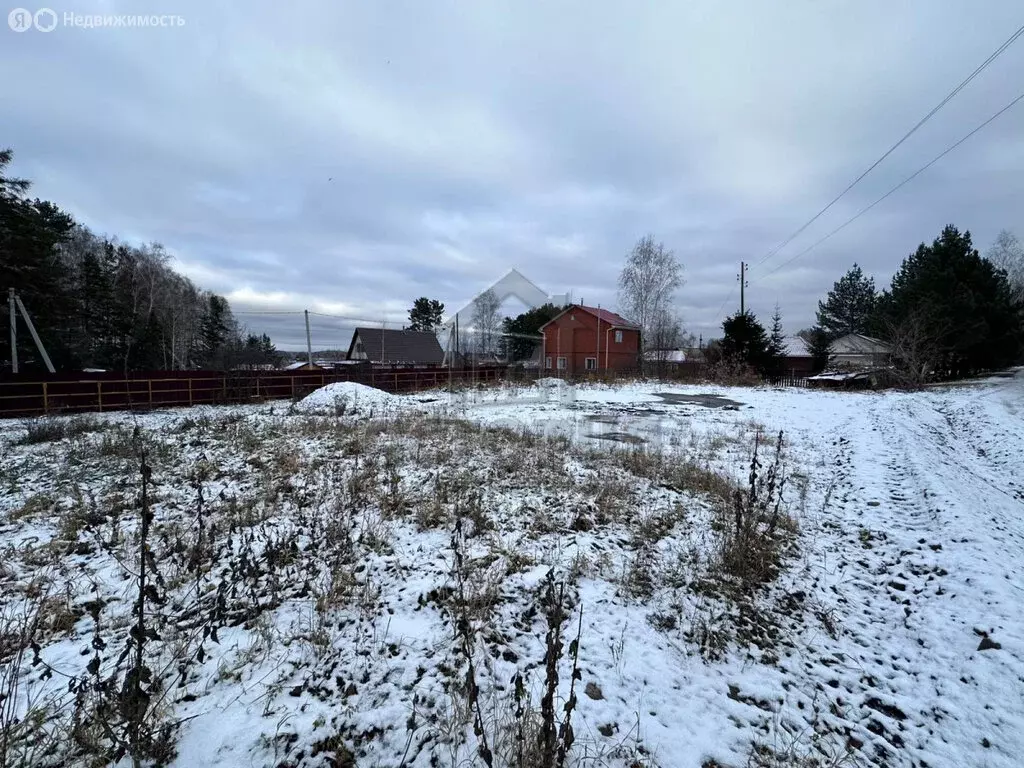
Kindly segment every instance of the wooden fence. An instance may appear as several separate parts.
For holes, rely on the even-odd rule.
[[[23,417],[56,413],[99,412],[113,410],[185,407],[203,404],[232,404],[301,397],[326,384],[350,381],[392,392],[408,392],[445,386],[452,382],[460,385],[493,382],[501,378],[505,370],[497,367],[455,369],[435,368],[392,368],[382,369],[359,366],[349,370],[327,371],[172,371],[86,374],[80,373],[46,375],[26,374],[5,377],[0,383],[0,417]]]
[[[169,371],[89,374],[75,373],[9,375],[0,380],[0,418],[22,417],[66,413],[244,403],[278,399],[298,399],[329,383],[351,381],[395,393],[410,392],[447,386],[451,382],[459,385],[497,382],[504,379],[527,381],[560,373],[547,370],[505,368],[498,366],[456,369],[438,368],[376,368],[368,366],[354,366],[346,369],[317,371]],[[691,383],[702,380],[706,372],[702,364],[693,363],[669,368],[656,377],[668,382]],[[640,375],[637,371],[580,372],[568,378],[578,381],[598,381],[611,384]],[[791,373],[765,382],[778,386],[807,386],[805,377]]]

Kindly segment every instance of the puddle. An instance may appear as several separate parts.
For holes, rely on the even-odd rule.
[[[744,404],[737,401],[732,400],[719,395],[711,394],[706,394],[688,395],[673,393],[653,393],[667,404],[693,404],[709,408],[737,409]]]
[[[605,432],[601,433],[586,435],[591,439],[608,440],[628,444],[642,444],[647,441],[642,438],[635,435],[623,432]]]

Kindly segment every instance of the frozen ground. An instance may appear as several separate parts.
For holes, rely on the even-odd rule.
[[[324,391],[305,404],[155,413],[137,419],[154,468],[154,539],[168,604],[152,608],[160,626],[153,668],[167,671],[158,706],[164,722],[177,722],[175,766],[329,765],[481,765],[464,693],[465,660],[453,629],[454,519],[465,519],[464,555],[478,681],[492,743],[509,735],[513,675],[524,673],[533,714],[542,695],[545,622],[538,587],[550,571],[567,589],[566,645],[582,615],[572,764],[620,766],[866,765],[889,766],[1020,766],[1024,738],[1024,371],[1014,377],[906,394],[645,385],[565,389],[557,385],[399,398],[346,390],[343,409]],[[0,422],[0,616],[39,609],[40,664],[25,656],[17,694],[21,713],[30,700],[62,740],[49,764],[74,764],[105,737],[80,724],[64,739],[73,707],[64,675],[84,677],[100,634],[102,674],[115,674],[132,609],[138,480],[130,415],[106,414],[39,442],[23,443],[27,422]],[[788,511],[799,527],[780,544],[784,567],[772,584],[738,592],[717,563],[728,518],[717,476],[744,483],[754,434],[785,432]],[[560,702],[569,695],[569,658],[560,659]],[[218,626],[217,642],[201,641],[202,626]],[[224,592],[229,609],[217,616],[215,596]]]

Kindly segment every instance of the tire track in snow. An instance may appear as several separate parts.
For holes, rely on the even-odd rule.
[[[1024,742],[1022,666],[1018,647],[979,651],[977,630],[993,633],[993,639],[1020,637],[1024,632],[1020,616],[1020,526],[994,536],[1024,517],[1024,505],[983,478],[1004,471],[1002,465],[973,466],[986,456],[969,450],[947,420],[948,403],[941,397],[888,395],[871,401],[865,419],[850,419],[835,430],[837,490],[832,510],[839,520],[829,527],[840,532],[828,547],[844,564],[831,585],[842,616],[841,652],[822,657],[817,672],[834,693],[834,724],[848,730],[852,744],[877,765],[1018,765]],[[987,423],[975,414],[973,423]]]

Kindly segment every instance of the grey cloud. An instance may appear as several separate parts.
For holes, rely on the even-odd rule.
[[[614,307],[616,277],[624,255],[639,236],[649,231],[676,251],[687,268],[678,308],[690,328],[709,337],[736,302],[738,262],[755,263],[840,190],[994,49],[1020,22],[1017,2],[994,0],[981,13],[970,3],[763,4],[759,2],[662,4],[590,2],[492,4],[309,2],[286,7],[265,0],[229,7],[192,0],[144,12],[181,14],[187,25],[171,29],[56,30],[48,35],[0,31],[0,66],[18,75],[5,83],[4,143],[16,149],[16,172],[36,180],[36,194],[55,200],[98,231],[162,243],[202,285],[232,296],[239,311],[312,307],[398,323],[413,297],[434,295],[454,310],[514,266],[546,289]],[[1024,105],[1010,112],[904,189],[802,259],[767,273],[861,209],[1016,95],[1012,76],[1024,63],[1024,43],[1018,43],[830,212],[777,256],[751,270],[749,305],[767,315],[778,301],[792,330],[812,322],[816,301],[854,260],[884,284],[904,256],[950,221],[971,230],[981,248],[1003,227],[1024,229]],[[248,325],[291,346],[302,346],[301,316],[239,315]],[[107,2],[75,6],[78,13],[139,13],[137,3]],[[341,347],[345,329],[320,317],[321,335]]]

